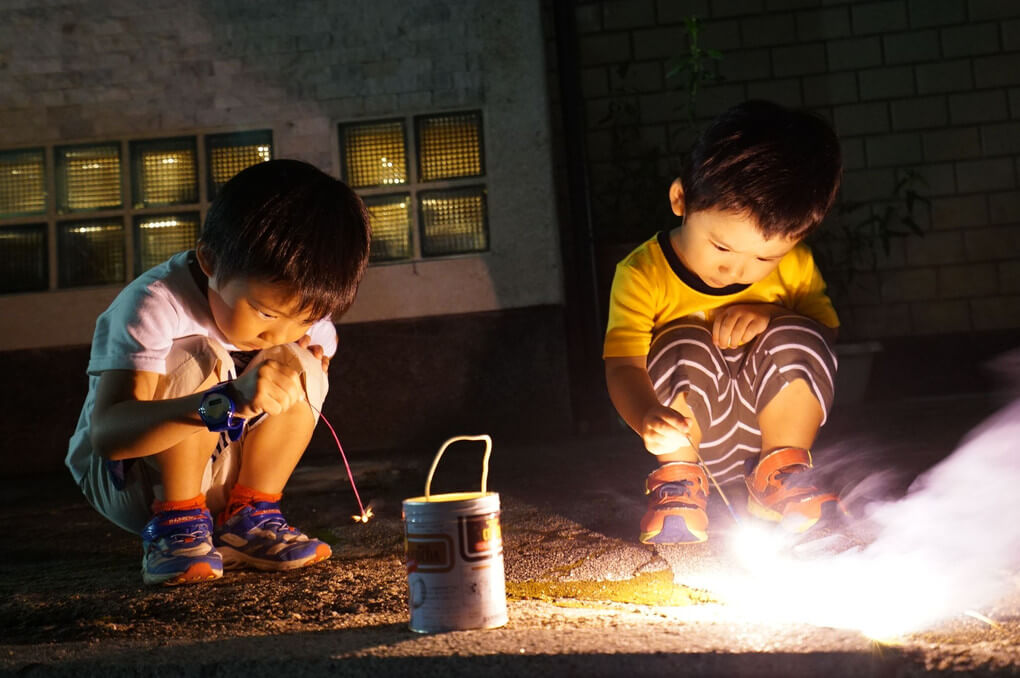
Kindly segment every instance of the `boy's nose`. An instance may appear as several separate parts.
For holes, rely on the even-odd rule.
[[[280,332],[274,330],[272,331],[266,331],[260,334],[259,337],[261,339],[271,346],[279,345],[282,341],[282,337]]]

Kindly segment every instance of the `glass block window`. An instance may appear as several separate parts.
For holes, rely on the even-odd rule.
[[[47,229],[45,224],[24,225],[0,227],[0,293],[22,292],[44,290],[48,288],[48,262]]]
[[[25,149],[0,153],[0,216],[14,216],[44,213],[46,209],[46,168],[44,149]]]
[[[115,219],[63,222],[58,224],[58,247],[59,287],[68,287],[122,283],[125,279],[125,247],[123,221]]]
[[[183,214],[147,216],[135,218],[135,253],[136,259],[135,274],[138,275],[165,261],[175,254],[193,248],[197,242],[200,230],[200,215],[196,212]]]
[[[218,192],[220,187],[240,171],[252,165],[272,159],[272,131],[265,131],[210,135],[206,137],[206,144],[209,197],[210,201]]]
[[[131,143],[133,187],[133,201],[136,208],[194,203],[198,201],[197,157],[195,137],[150,140]]]
[[[59,213],[65,213],[82,210],[116,209],[122,206],[120,143],[114,143],[56,148],[56,186]]]
[[[488,249],[488,237],[486,219],[486,193],[484,185],[419,193],[421,222],[421,248],[423,256],[433,256],[482,251]]]
[[[452,114],[420,116],[416,119],[416,127],[419,180],[424,182],[456,178],[480,176],[484,172],[480,112],[466,112]]]
[[[346,182],[353,188],[383,186],[405,184],[407,180],[407,156],[405,148],[405,126],[402,120],[341,125],[339,131],[343,172]]]
[[[388,261],[410,258],[413,254],[411,235],[411,213],[410,204],[411,198],[409,194],[370,196],[365,198],[365,203],[371,215],[371,226],[372,232],[370,261]]]

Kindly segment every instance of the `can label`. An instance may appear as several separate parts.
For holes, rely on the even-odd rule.
[[[459,540],[461,555],[465,561],[472,562],[484,560],[493,557],[497,552],[502,553],[502,546],[501,531],[498,516],[486,516],[459,517]]]
[[[415,515],[413,520],[405,519],[405,546],[409,593],[410,628],[421,633],[464,629],[493,628],[507,623],[502,538],[498,510],[477,515],[457,516],[433,516]],[[440,514],[445,507],[440,504],[433,509]]]

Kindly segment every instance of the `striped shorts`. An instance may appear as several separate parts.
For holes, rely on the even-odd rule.
[[[703,434],[699,452],[707,467],[720,483],[743,479],[744,459],[758,454],[762,446],[757,414],[787,384],[799,378],[808,383],[822,407],[823,425],[832,404],[837,360],[818,323],[800,315],[781,315],[773,318],[766,330],[751,342],[739,348],[721,349],[713,344],[711,331],[703,323],[687,318],[668,323],[653,338],[647,366],[658,400],[665,405],[670,404],[683,391]]]

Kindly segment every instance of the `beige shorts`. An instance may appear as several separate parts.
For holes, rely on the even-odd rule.
[[[130,532],[139,533],[151,517],[151,503],[163,497],[163,485],[160,467],[154,455],[127,461],[120,478],[110,463],[99,455],[94,455],[81,482],[81,487],[87,499],[105,517]],[[234,363],[229,353],[219,344],[201,336],[191,336],[175,341],[167,360],[167,373],[160,378],[154,399],[168,399],[193,394],[234,377]],[[242,452],[248,430],[264,419],[265,415],[246,428],[240,439],[232,443],[224,432],[205,469],[201,486],[209,508],[215,514],[222,510],[240,471]],[[328,387],[328,380],[319,360],[309,351],[294,344],[288,344],[261,351],[249,363],[242,374],[266,360],[275,360],[301,372],[308,401],[317,411],[321,409]]]

